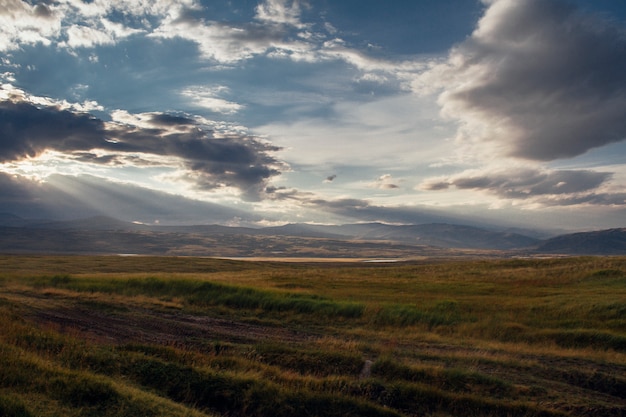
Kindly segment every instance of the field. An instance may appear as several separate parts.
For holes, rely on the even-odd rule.
[[[176,257],[42,256],[0,256],[0,416],[439,416],[626,416],[626,257],[591,257],[548,259],[450,260],[426,259],[391,264],[247,261]]]

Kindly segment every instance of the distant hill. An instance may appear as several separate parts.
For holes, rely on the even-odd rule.
[[[364,223],[334,226],[293,224],[283,226],[261,229],[263,234],[268,233],[297,236],[303,236],[333,238],[340,237],[363,240],[382,240],[447,248],[484,249],[505,250],[530,247],[537,244],[540,240],[517,233],[494,231],[468,226],[438,223],[415,225],[391,225],[379,223]]]
[[[460,225],[442,224],[426,224],[422,225],[409,226],[408,230],[414,233],[418,238],[418,242],[431,245],[452,248],[487,249],[503,250],[518,249],[528,247],[537,244],[540,240],[517,233],[494,231],[473,227]]]
[[[113,218],[105,216],[94,216],[88,218],[64,221],[45,221],[33,222],[27,225],[32,228],[63,230],[141,230],[146,228],[144,225],[138,224],[123,221]]]
[[[535,251],[542,253],[550,253],[601,255],[626,255],[626,228],[617,228],[607,230],[577,233],[562,235],[545,240],[536,247]]]
[[[367,223],[335,225],[289,224],[281,226],[261,228],[231,227],[220,225],[168,226],[136,224],[105,216],[100,216],[67,221],[39,220],[27,220],[9,213],[0,213],[0,253],[27,252],[72,253],[128,253],[165,255],[236,256],[381,257],[441,256],[454,254],[509,255],[555,254],[626,255],[626,229],[619,229],[562,235],[544,240],[524,235],[522,230],[492,230],[464,225],[437,223],[413,225],[392,225],[380,223]]]
[[[24,219],[20,217],[10,213],[0,213],[0,226],[12,226],[17,227],[22,226],[28,222]]]

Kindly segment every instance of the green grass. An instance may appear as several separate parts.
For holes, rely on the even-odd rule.
[[[430,330],[437,326],[447,326],[456,324],[463,320],[471,321],[473,317],[467,316],[463,317],[460,312],[457,301],[444,300],[438,302],[430,309],[424,310],[411,305],[395,304],[389,304],[384,306],[379,310],[374,318],[374,322],[379,325],[392,326],[410,326],[418,324],[426,324]]]
[[[51,277],[40,277],[34,281],[34,285],[41,288],[47,287],[68,289],[73,291],[90,292],[114,293],[130,297],[140,295],[165,298],[182,297],[189,305],[202,307],[219,306],[242,309],[259,310],[270,312],[292,312],[325,316],[330,317],[361,317],[365,306],[361,303],[331,300],[317,295],[296,294],[256,289],[196,280],[156,278],[129,279],[125,280],[113,279],[81,280],[67,275],[55,275]]]
[[[0,416],[302,416],[548,416],[625,415],[626,407],[626,257],[598,257],[534,260],[480,260],[430,261],[391,265],[251,263],[194,258],[157,258],[0,256],[0,405]]]

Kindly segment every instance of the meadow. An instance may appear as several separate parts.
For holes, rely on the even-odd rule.
[[[626,416],[626,257],[586,257],[547,259],[428,259],[390,264],[247,261],[185,257],[58,256],[0,256],[0,416],[372,416]]]

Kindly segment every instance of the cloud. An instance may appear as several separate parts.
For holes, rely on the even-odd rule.
[[[527,200],[544,205],[565,205],[584,204],[607,205],[626,204],[624,200],[624,193],[598,193],[596,190],[602,187],[612,177],[612,173],[583,170],[555,170],[528,168],[509,168],[504,169],[486,170],[469,170],[462,173],[447,177],[430,179],[423,182],[419,187],[423,190],[432,191],[448,189],[452,187],[462,190],[484,191],[502,198]]]
[[[181,9],[179,14],[173,14],[162,20],[160,24],[149,36],[167,39],[179,38],[191,41],[197,45],[203,58],[230,66],[262,55],[274,59],[288,59],[298,62],[317,62],[342,61],[364,74],[358,80],[383,85],[389,85],[395,89],[410,90],[410,82],[418,71],[424,71],[425,63],[412,60],[406,60],[399,62],[375,58],[349,45],[342,39],[336,36],[335,29],[327,25],[320,29],[314,24],[301,21],[301,9],[309,7],[306,2],[283,0],[265,0],[256,5],[254,19],[248,22],[233,22],[209,20]]]
[[[0,212],[11,213],[27,218],[71,219],[88,217],[96,215],[106,215],[123,220],[150,223],[157,221],[161,224],[197,224],[230,223],[238,219],[242,224],[252,224],[262,219],[260,216],[222,205],[189,199],[182,196],[148,189],[130,184],[109,181],[103,178],[86,175],[72,176],[53,174],[43,182],[32,181],[24,177],[10,175],[0,172]]]
[[[373,182],[369,184],[369,187],[373,188],[390,190],[391,189],[397,189],[400,187],[393,182],[395,182],[391,174],[384,174],[378,178]]]
[[[65,30],[67,41],[61,43],[62,46],[69,46],[71,49],[84,47],[89,48],[99,45],[110,45],[114,44],[119,40],[135,34],[144,32],[144,30],[130,28],[118,23],[113,22],[105,18],[102,18],[93,22],[89,26],[81,25],[72,25]]]
[[[375,204],[368,200],[359,198],[341,198],[329,199],[312,192],[305,192],[292,188],[271,186],[266,188],[267,200],[279,204],[285,211],[294,210],[300,213],[307,213],[308,218],[324,222],[352,223],[357,222],[375,222],[405,224],[416,224],[440,222],[472,224],[479,218],[469,215],[458,216],[438,209],[434,209],[424,206],[386,206]]]
[[[626,28],[616,23],[583,13],[570,3],[560,0],[495,0],[487,2],[488,8],[471,36],[452,50],[447,60],[427,71],[413,84],[418,91],[430,83],[443,89],[439,99],[444,114],[461,122],[458,138],[462,143],[478,147],[473,150],[496,157],[507,156],[531,160],[546,161],[577,156],[591,149],[626,139]]]
[[[315,193],[301,191],[294,188],[270,186],[266,188],[266,203],[277,209],[272,212],[279,218],[283,215],[290,221],[289,213],[296,213],[318,222],[329,223],[379,222],[393,224],[417,224],[440,223],[461,224],[479,226],[519,226],[525,223],[550,229],[564,227],[570,229],[580,229],[582,224],[589,228],[606,228],[619,223],[626,211],[626,192],[594,192],[591,188],[594,181],[600,181],[591,174],[588,183],[589,190],[578,193],[558,194],[539,193],[532,198],[528,198],[530,204],[509,204],[506,210],[495,209],[489,201],[458,202],[454,205],[385,205],[361,198],[338,198],[330,199]],[[440,177],[439,184],[443,189],[453,187],[450,182]],[[555,178],[565,179],[560,173]],[[578,210],[585,204],[585,210]],[[571,178],[579,178],[575,173]],[[530,205],[533,209],[527,210]]]
[[[415,206],[399,207],[391,207],[374,204],[367,200],[352,198],[329,199],[312,197],[314,198],[305,198],[302,204],[317,211],[321,211],[335,215],[345,219],[344,221],[355,222],[376,222],[400,224],[452,223],[459,223],[470,224],[475,222],[470,216],[461,217],[438,210],[433,210],[426,207]]]
[[[29,102],[36,105],[51,106],[61,110],[71,110],[76,112],[83,113],[96,110],[103,111],[103,107],[93,100],[86,100],[81,103],[69,102],[66,100],[55,100],[48,97],[35,96],[15,87],[11,84],[0,84],[0,101],[18,102],[23,101]]]
[[[16,50],[28,45],[40,44],[68,49],[71,54],[78,57],[78,50],[115,45],[132,37],[156,40],[186,41],[196,46],[201,59],[213,62],[215,69],[233,66],[257,57],[312,63],[342,61],[360,73],[355,79],[359,88],[371,90],[382,86],[394,91],[409,89],[409,80],[414,78],[416,72],[424,70],[424,64],[409,60],[397,62],[374,58],[350,46],[336,34],[333,28],[302,21],[301,12],[311,7],[306,1],[290,0],[267,0],[258,2],[249,21],[210,20],[214,16],[206,13],[210,8],[194,0],[131,0],[91,1],[61,0],[33,6],[19,0],[6,0],[6,9],[0,9],[0,51]],[[231,114],[240,110],[238,104],[210,94],[202,94],[193,96],[195,104],[224,113]],[[97,60],[97,55],[92,54],[90,59]]]
[[[233,64],[248,59],[266,52],[269,48],[278,47],[282,42],[283,32],[273,27],[269,28],[255,23],[249,23],[238,26],[220,22],[208,22],[201,20],[184,19],[166,22],[153,32],[152,36],[168,39],[179,38],[190,40],[198,45],[203,58],[226,64]]]
[[[34,6],[20,0],[3,0],[0,9],[0,51],[7,51],[17,49],[22,45],[39,43],[50,44],[50,39],[59,36],[61,27],[61,22],[49,6],[42,4]]]
[[[231,188],[238,189],[244,199],[257,200],[271,178],[278,175],[283,164],[270,154],[280,149],[248,135],[223,134],[205,129],[196,121],[189,118],[158,113],[133,115],[123,112],[114,114],[118,121],[106,122],[86,113],[79,113],[49,105],[35,105],[27,101],[16,101],[6,100],[0,102],[0,137],[4,138],[0,146],[0,162],[6,162],[34,158],[49,150],[64,153],[68,157],[95,164],[124,163],[141,164],[143,154],[162,157],[164,166],[178,160],[178,165],[185,171],[181,177],[194,182],[197,189],[208,190]]]
[[[53,44],[71,49],[115,43],[131,35],[151,30],[151,20],[161,21],[171,14],[177,14],[183,9],[193,7],[195,0],[154,0],[150,1],[134,0],[98,0],[89,2],[72,0],[47,1],[32,5],[25,1],[17,0],[3,0],[0,9],[0,51],[8,51],[18,49],[25,45],[32,45],[40,43],[47,46]]]
[[[626,206],[626,193],[622,192],[620,193],[590,193],[579,195],[555,196],[548,196],[537,199],[537,202],[546,206],[572,206],[583,205],[606,206]]]
[[[427,64],[419,60],[394,61],[382,59],[374,58],[363,52],[347,46],[344,40],[340,38],[335,38],[324,42],[319,50],[320,57],[327,60],[341,60],[367,74],[361,77],[361,81],[375,82],[381,84],[390,84],[389,75],[400,82],[403,89],[410,90],[410,81],[415,78],[415,74],[423,71],[427,68]]]
[[[39,107],[27,102],[1,101],[0,106],[0,135],[3,139],[0,145],[0,161],[4,162],[37,156],[47,149],[63,150],[82,150],[107,146],[104,122],[86,114],[74,113],[67,110],[60,110],[55,107]]]
[[[198,106],[217,113],[226,114],[235,114],[244,107],[240,104],[226,100],[217,96],[222,93],[228,92],[228,88],[223,86],[217,87],[194,86],[185,88],[181,92],[182,95],[191,99],[192,103]]]
[[[231,65],[261,55],[280,57],[286,56],[298,60],[308,60],[315,48],[314,44],[306,41],[307,36],[300,33],[309,26],[300,21],[300,2],[296,1],[274,0],[267,0],[256,5],[254,21],[239,23],[207,20],[181,9],[178,14],[172,14],[163,20],[150,36],[169,39],[174,38],[180,38],[190,40],[198,45],[203,58],[224,64]]]
[[[260,21],[264,21],[279,24],[289,25],[300,28],[307,27],[300,22],[300,2],[296,0],[289,1],[285,0],[266,0],[265,2],[259,3],[256,9],[256,19]]]

